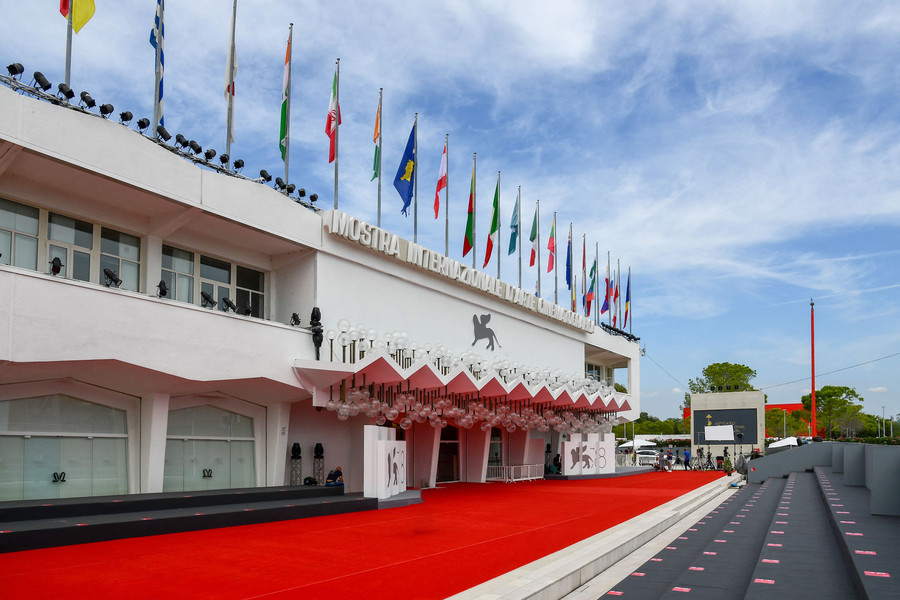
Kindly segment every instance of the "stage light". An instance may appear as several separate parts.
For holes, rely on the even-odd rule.
[[[286,188],[286,192],[289,194],[291,194],[295,191],[296,187],[294,184],[288,184]]]
[[[157,131],[158,137],[162,139],[162,141],[167,142],[171,139],[171,134],[161,125],[157,126]]]
[[[218,302],[206,291],[201,291],[201,295],[202,299],[201,304],[204,307],[212,307],[217,306]]]
[[[107,268],[102,269],[106,279],[106,287],[110,287],[110,285],[114,283],[118,287],[122,284],[122,280],[116,275],[118,274]]]
[[[202,147],[196,141],[192,140],[189,143],[189,145],[194,154],[200,154],[202,151]]]
[[[239,171],[243,168],[245,164],[243,160],[242,159],[238,159],[233,162],[233,167],[235,171]]]
[[[313,195],[312,193],[309,197],[310,202],[316,202],[318,199],[318,195],[314,193]]]
[[[57,87],[58,87],[58,96],[65,99],[66,101],[74,99],[74,92],[68,85],[64,83],[60,83]]]
[[[324,458],[324,449],[322,443],[316,443],[314,447],[314,458]]]
[[[210,148],[210,149],[205,150],[204,155],[207,161],[208,161],[212,160],[215,156],[216,155],[216,151],[215,150]]]
[[[33,87],[40,87],[41,90],[45,92],[51,88],[51,84],[43,74],[39,71],[35,71],[33,75],[34,78],[32,84]]]
[[[229,309],[236,313],[237,311],[237,307],[234,302],[227,297],[222,297],[222,301],[225,307],[223,310],[225,313]]]
[[[119,114],[121,124],[128,124],[133,118],[133,114],[129,111],[125,111]]]
[[[87,91],[82,91],[80,94],[81,102],[86,108],[90,109],[95,107],[97,102],[93,99]]]
[[[51,273],[55,276],[60,274],[62,266],[64,266],[59,257],[54,257],[52,261],[50,261],[51,269]]]
[[[180,134],[176,134],[176,140],[175,145],[180,147],[183,148],[187,148],[189,141],[183,135],[179,133]]]
[[[114,105],[106,103],[100,106],[99,111],[104,118],[108,118],[109,114],[111,114],[114,110]]]
[[[294,312],[291,317],[290,324],[292,326],[296,327],[300,325],[301,324],[301,320],[298,314],[299,313]]]
[[[137,126],[140,132],[143,133],[150,125],[150,121],[146,118],[142,118],[138,121]]]
[[[245,316],[251,316],[252,314],[252,308],[250,304],[251,303],[246,303],[244,306],[243,312]]]
[[[222,163],[223,167],[227,168],[228,167],[228,163],[230,159],[229,155],[227,153],[225,154],[221,154],[219,158],[220,162]]]
[[[286,184],[282,178],[280,177],[276,177],[275,180],[275,189],[279,190],[283,190],[286,188]]]
[[[166,297],[168,294],[168,287],[165,281],[161,280],[157,286],[158,290],[157,297]]]
[[[260,179],[267,183],[271,181],[272,177],[267,171],[263,169],[264,170],[260,170],[259,175],[260,175]]]
[[[13,63],[9,65],[8,64],[7,69],[10,77],[15,79],[19,79],[24,71],[24,66],[20,63]]]
[[[297,190],[297,194],[298,198],[302,198],[306,196],[306,192],[305,188],[300,188]]]

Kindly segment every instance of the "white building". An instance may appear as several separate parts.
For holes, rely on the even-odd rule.
[[[270,187],[193,164],[162,143],[115,122],[0,87],[0,328],[5,343],[0,348],[0,500],[283,485],[291,482],[290,449],[295,442],[302,446],[302,477],[313,475],[313,446],[324,445],[324,470],[343,465],[348,491],[363,490],[363,425],[387,421],[408,444],[407,481],[416,487],[449,480],[486,481],[489,465],[544,464],[547,444],[558,453],[561,432],[598,428],[606,417],[639,415],[639,345],[604,331],[593,322],[339,212],[314,212]],[[326,337],[318,360],[309,321],[313,307],[320,307],[325,331],[347,329],[346,336]],[[630,395],[612,393],[615,369]],[[566,425],[565,417],[591,420],[578,430]],[[429,423],[432,406],[445,422]],[[424,422],[403,422],[407,410]],[[290,325],[294,312],[302,318],[301,326]],[[224,312],[226,297],[238,310]],[[603,383],[585,379],[588,371]]]

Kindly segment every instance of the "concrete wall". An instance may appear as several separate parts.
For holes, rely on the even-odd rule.
[[[824,442],[808,444],[801,446],[793,447],[788,450],[749,461],[750,470],[748,474],[748,482],[753,483],[761,483],[771,477],[783,477],[794,471],[804,471],[819,465],[831,465],[832,453],[831,443]]]

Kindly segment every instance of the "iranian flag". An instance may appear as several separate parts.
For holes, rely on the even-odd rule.
[[[336,157],[336,148],[337,128],[341,123],[340,107],[338,100],[338,79],[336,70],[334,75],[329,107],[325,131],[330,140],[329,155],[329,163],[334,162]]]
[[[380,172],[381,144],[380,146],[381,124],[381,120],[382,102],[380,97],[375,122],[373,136],[373,141],[375,145],[373,164],[373,173],[370,181],[374,181],[379,176]]]
[[[472,177],[470,185],[470,193],[468,207],[467,219],[463,249],[463,256],[465,256],[471,251],[474,246],[474,220],[475,216],[474,212],[475,208],[475,168],[473,163]]]
[[[499,244],[499,172],[498,174],[498,180],[494,195],[491,224],[487,241],[486,250],[483,268],[487,266],[492,254],[494,246]]]
[[[555,220],[555,214],[554,216],[547,248],[549,252],[548,264],[547,273],[553,271],[555,261],[556,247]]]
[[[280,143],[281,154],[283,161],[286,160],[288,146],[289,124],[289,97],[290,93],[291,53],[291,39],[292,35],[289,35],[286,52],[285,59],[283,79],[283,94],[281,110]]]
[[[440,203],[440,192],[447,187],[448,181],[447,156],[447,144],[445,143],[443,150],[439,175],[439,178],[436,187],[434,206],[435,219],[437,219],[439,215]]]
[[[533,223],[530,235],[530,240],[532,244],[529,266],[534,266],[535,264],[539,241],[538,230],[538,206],[536,205],[535,215],[534,213]]]

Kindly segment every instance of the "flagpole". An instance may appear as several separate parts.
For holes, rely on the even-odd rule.
[[[620,259],[617,259],[616,292],[621,284],[621,270]],[[621,303],[617,297],[616,302],[616,321],[617,325],[621,323]]]
[[[290,118],[291,88],[292,51],[292,35],[293,23],[290,23],[289,28],[288,51],[287,80],[287,102],[285,120],[285,153],[284,157],[285,171],[285,183],[289,183],[289,160]]]
[[[542,268],[541,257],[540,222],[539,203],[539,199],[537,199],[536,204],[537,228],[536,236],[537,244],[537,296],[541,298],[541,272]]]
[[[612,314],[613,310],[612,303],[612,286],[610,271],[610,251],[608,251],[607,277],[606,288],[606,301],[608,305],[608,324],[612,327]]]
[[[477,268],[477,248],[476,250],[477,242],[476,227],[477,221],[476,217],[477,213],[476,207],[477,203],[476,186],[477,153],[473,153],[472,193],[472,243],[473,269]]]
[[[594,293],[595,311],[594,315],[595,325],[599,326],[599,314],[600,309],[599,298],[599,290],[594,289]],[[599,281],[599,243],[595,242],[595,261],[594,263],[596,271],[595,272],[596,281]]]
[[[418,213],[417,206],[417,184],[418,176],[417,139],[417,120],[418,114],[416,111],[414,118],[414,133],[413,156],[414,163],[413,174],[413,201],[414,223],[414,243],[417,243],[417,217]]]
[[[70,84],[71,61],[72,47],[73,23],[74,4],[74,0],[69,3],[67,18],[67,43],[66,52],[65,75],[65,83],[68,87]]]
[[[521,290],[522,284],[522,251],[521,247],[522,243],[521,214],[521,186],[518,186],[517,199],[516,203],[517,211],[517,231],[518,253],[518,286]]]
[[[500,193],[500,172],[498,169],[497,192],[497,222],[498,226],[497,233],[497,242],[496,246],[497,262],[497,279],[500,280],[501,276],[501,258],[502,254],[501,249],[501,239],[502,221],[500,211],[499,193]]]
[[[554,246],[552,252],[554,260],[554,304],[558,305],[558,257],[558,236],[555,232],[556,212],[554,210],[553,217],[552,233],[554,234]]]
[[[449,175],[449,132],[445,136],[445,147],[447,150],[447,165],[448,167],[446,175],[445,192],[444,207],[445,205],[445,256],[449,256]]]
[[[382,171],[383,147],[382,143],[383,139],[383,113],[382,109],[383,95],[383,88],[379,88],[379,103],[377,112],[379,123],[378,151],[379,155],[378,160],[378,165],[377,204],[377,226],[381,228],[381,212],[382,190]]]
[[[227,63],[229,70],[228,74],[230,85],[230,89],[226,91],[227,95],[226,136],[226,148],[225,153],[231,156],[231,146],[233,134],[233,104],[235,84],[234,77],[234,66],[236,58],[235,37],[237,0],[233,1],[233,14],[231,26],[229,56]]]
[[[569,272],[570,294],[570,304],[574,304],[574,298],[576,286],[574,263],[574,249],[572,243],[573,225],[571,221],[570,224],[568,238],[568,249],[567,251],[571,258],[567,267]],[[570,307],[575,311],[574,310],[574,306]]]
[[[587,285],[588,285],[586,277],[587,273],[586,268],[586,234],[583,234],[583,249],[582,272],[582,285],[583,307],[583,311],[587,312],[587,306],[586,297],[588,293]]]
[[[334,117],[334,143],[335,149],[334,172],[334,209],[338,209],[338,176],[339,170],[338,166],[339,158],[338,144],[339,138],[340,116],[340,104],[339,97],[340,77],[339,72],[340,58],[336,58],[336,81],[335,85],[336,113]]]

